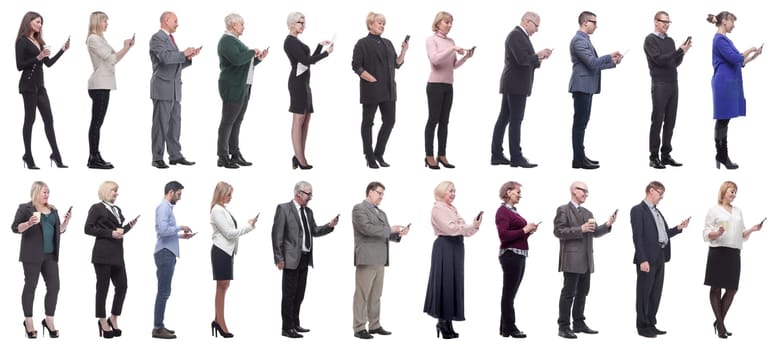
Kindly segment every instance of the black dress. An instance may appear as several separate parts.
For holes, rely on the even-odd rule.
[[[322,52],[322,46],[318,44],[312,56],[308,46],[303,43],[295,36],[288,35],[284,43],[284,49],[289,59],[291,65],[291,69],[288,82],[288,88],[290,95],[290,103],[289,112],[297,114],[313,113],[312,97],[310,87],[310,67],[311,65],[328,56],[328,52]],[[304,72],[298,75],[298,67],[303,68],[300,66],[307,68]]]

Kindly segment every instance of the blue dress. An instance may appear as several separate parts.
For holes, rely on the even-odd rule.
[[[729,119],[746,115],[746,103],[744,95],[742,75],[742,66],[744,61],[744,57],[735,47],[731,40],[722,34],[716,33],[713,40],[712,51],[712,61],[714,72],[711,83],[713,94],[713,118],[718,120],[721,119]]]

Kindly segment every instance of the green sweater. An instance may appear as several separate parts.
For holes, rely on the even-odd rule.
[[[218,44],[217,51],[219,58],[220,69],[219,84],[219,92],[222,99],[226,101],[235,101],[239,100],[245,95],[248,72],[251,64],[257,65],[261,60],[255,58],[255,54],[254,50],[250,49],[233,35],[224,34]]]

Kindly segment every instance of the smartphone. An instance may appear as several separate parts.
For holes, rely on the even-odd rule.
[[[408,41],[409,43],[410,35],[406,35],[404,41],[407,45]]]
[[[140,214],[136,216],[132,221],[136,221],[135,222],[139,219],[140,215]]]
[[[339,220],[340,214],[337,214],[335,218],[337,220]]]
[[[198,234],[200,232],[195,232],[191,233],[191,235],[192,237]]]
[[[613,213],[614,218],[617,214],[619,210],[620,209],[616,209]]]
[[[689,222],[691,218],[691,217],[690,215],[689,217],[686,217],[688,218],[684,221]]]
[[[540,225],[543,221],[539,221],[536,225],[536,227]]]
[[[473,46],[470,50],[471,54],[474,53],[474,52],[476,48],[476,46]]]
[[[134,32],[131,40],[133,40],[134,42],[136,34]]]
[[[67,212],[67,214],[70,214],[72,211],[73,206],[70,206]]]
[[[254,219],[255,221],[259,219],[258,218],[260,214],[259,212],[258,212],[255,217]]]
[[[484,212],[482,211],[480,211],[479,214],[478,214],[476,219],[479,221],[481,220]]]
[[[200,50],[204,47],[201,45],[197,50],[199,51]]]
[[[764,218],[763,219],[760,223],[759,225],[762,226],[766,219],[766,217]]]
[[[759,49],[761,53],[762,48],[763,50],[764,43],[762,43]]]
[[[684,43],[684,45],[687,45],[691,43],[692,37],[693,36],[688,36]]]

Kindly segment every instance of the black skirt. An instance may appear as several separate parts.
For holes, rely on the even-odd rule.
[[[213,277],[214,280],[233,280],[233,268],[234,258],[230,255],[225,252],[221,249],[214,245],[213,244],[211,251],[211,257]]]
[[[438,236],[433,245],[429,277],[424,308],[424,312],[435,318],[446,320],[465,321],[464,312],[464,245],[462,236]]]
[[[741,269],[740,249],[725,247],[709,247],[704,284],[716,288],[720,288],[737,290],[739,286],[740,273]]]

